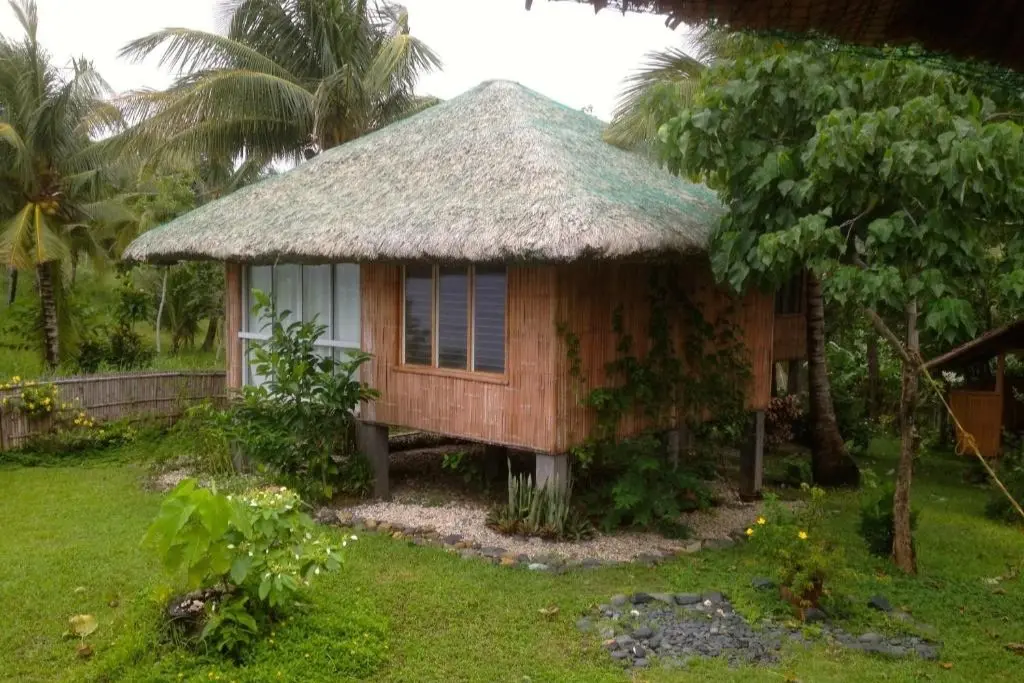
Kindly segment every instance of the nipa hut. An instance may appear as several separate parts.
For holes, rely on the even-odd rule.
[[[1024,348],[1024,321],[1018,321],[992,330],[929,361],[925,366],[929,371],[952,373],[957,384],[949,390],[948,399],[952,412],[960,426],[955,428],[957,452],[970,454],[968,441],[972,439],[983,457],[995,457],[1001,454],[1003,432],[1016,433],[1024,432],[1024,404],[1019,400],[1024,384],[1019,377],[1006,377],[1005,362],[1007,354],[1019,354]]]
[[[594,423],[594,413],[582,407],[559,325],[579,336],[582,372],[594,387],[605,381],[605,365],[616,357],[615,309],[623,310],[626,330],[644,344],[651,270],[665,267],[705,312],[727,314],[739,329],[751,372],[746,404],[755,413],[747,490],[759,489],[760,432],[771,389],[774,325],[774,296],[754,291],[737,300],[714,285],[704,249],[721,210],[710,190],[679,180],[642,157],[603,143],[601,121],[512,82],[492,81],[379,131],[327,151],[289,171],[241,189],[139,237],[126,251],[125,259],[161,263],[208,258],[226,263],[228,384],[232,387],[262,381],[246,361],[246,348],[264,338],[250,311],[251,290],[270,291],[280,310],[327,324],[329,338],[320,340],[325,354],[360,349],[373,355],[361,378],[380,393],[380,399],[360,408],[362,441],[376,468],[379,496],[387,491],[387,425],[397,425],[537,453],[537,482],[565,475],[568,451],[584,441]],[[635,419],[621,428],[624,435],[644,426]]]

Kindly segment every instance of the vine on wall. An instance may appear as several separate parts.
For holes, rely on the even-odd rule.
[[[616,358],[605,365],[607,385],[590,388],[582,366],[580,338],[563,323],[557,329],[565,343],[569,367],[581,404],[595,411],[596,421],[584,444],[572,450],[581,470],[577,476],[587,480],[587,485],[577,488],[592,497],[595,509],[605,509],[604,527],[626,524],[661,527],[663,531],[680,532],[674,521],[682,511],[707,504],[707,490],[695,472],[670,462],[661,433],[685,425],[695,430],[708,416],[727,420],[742,413],[750,373],[739,331],[731,319],[734,307],[726,307],[710,322],[682,286],[671,267],[654,267],[649,284],[649,312],[646,350],[637,348],[638,344],[626,328],[621,304],[613,312],[611,324],[616,337]],[[626,438],[618,438],[623,419],[635,415],[642,417],[646,426],[642,433]]]

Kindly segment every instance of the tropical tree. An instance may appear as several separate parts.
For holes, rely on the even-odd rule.
[[[903,363],[899,415],[901,446],[894,491],[894,562],[907,573],[917,570],[910,525],[910,490],[918,440],[915,426],[922,334],[949,341],[975,332],[978,318],[970,300],[982,271],[991,266],[990,247],[1016,239],[1009,253],[1018,253],[1024,208],[1024,131],[1005,112],[1019,106],[1009,94],[997,106],[990,96],[955,74],[898,57],[869,59],[826,44],[806,43],[724,63],[713,68],[697,106],[674,119],[662,130],[676,168],[698,173],[716,188],[729,209],[715,252],[714,266],[721,276],[738,288],[753,279],[776,280],[806,266],[816,287],[824,286],[836,302],[855,304]],[[1024,265],[1005,258],[1000,285],[1020,296],[1024,293]]]
[[[124,47],[121,55],[138,62],[160,51],[160,64],[181,75],[166,91],[138,91],[121,99],[123,109],[136,126],[129,137],[130,146],[144,154],[179,155],[190,162],[205,159],[248,159],[263,165],[274,159],[297,161],[370,132],[437,101],[413,93],[419,76],[441,65],[433,51],[410,34],[407,10],[397,5],[356,0],[221,0],[218,5],[225,24],[225,35],[184,28],[167,28],[136,40]]]
[[[120,112],[103,99],[109,89],[89,62],[75,59],[66,69],[56,67],[38,41],[38,14],[34,0],[21,0],[9,2],[25,34],[18,40],[0,37],[0,259],[9,269],[35,270],[41,310],[45,365],[53,369],[60,361],[62,266],[69,266],[82,254],[102,259],[103,253],[98,230],[133,220],[118,198],[103,197],[106,190],[102,159],[104,147],[92,138],[117,126]]]

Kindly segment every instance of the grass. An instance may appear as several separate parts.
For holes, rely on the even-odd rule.
[[[629,678],[609,661],[595,638],[575,631],[577,615],[616,593],[638,590],[724,590],[743,613],[752,618],[779,611],[778,600],[750,589],[750,577],[771,572],[745,548],[701,553],[654,568],[627,566],[555,576],[488,566],[438,550],[368,534],[355,544],[342,571],[325,577],[311,589],[309,606],[260,646],[244,669],[190,654],[168,642],[159,624],[159,604],[172,592],[173,582],[161,574],[154,557],[137,543],[159,503],[159,495],[144,492],[138,484],[145,471],[136,460],[153,445],[144,443],[92,465],[0,469],[0,601],[5,613],[0,625],[0,679],[15,681],[86,680],[167,681],[187,680],[292,681],[347,680],[420,681],[623,681]],[[862,607],[868,596],[880,592],[938,630],[944,662],[890,661],[842,650],[821,641],[810,649],[790,648],[778,666],[730,669],[720,661],[701,661],[684,670],[655,669],[639,674],[636,681],[877,681],[1018,681],[1022,658],[1005,649],[1007,643],[1024,641],[1024,587],[1015,575],[994,585],[984,581],[1022,568],[1024,538],[1020,531],[985,520],[981,513],[987,493],[959,482],[963,461],[931,455],[922,460],[914,493],[921,517],[917,540],[921,572],[918,578],[899,577],[888,562],[868,557],[854,530],[858,498],[851,492],[829,498],[831,533],[844,545],[850,570],[838,579],[837,587],[854,598],[849,628],[897,631],[902,627]],[[97,615],[101,627],[89,640],[96,653],[89,661],[77,659],[73,642],[61,639],[68,617],[81,611]],[[876,468],[882,475],[891,465],[892,447],[884,442],[875,446]],[[557,605],[560,613],[548,619],[538,610]]]

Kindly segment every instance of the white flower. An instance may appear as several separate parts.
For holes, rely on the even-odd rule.
[[[248,556],[251,557],[253,556],[253,552],[251,550],[248,552]]]
[[[230,549],[235,549],[235,545],[233,544],[228,544],[227,548]]]
[[[319,575],[320,573],[320,568],[316,566],[314,574]]]
[[[347,541],[343,540],[342,545],[344,547],[348,546],[347,545]]]
[[[359,538],[355,535],[351,535],[350,538],[353,541],[357,541],[358,539]]]
[[[296,553],[295,555],[295,559],[300,559],[300,555]]]
[[[305,535],[305,539],[308,540],[309,540],[312,538],[311,534],[307,532]]]

